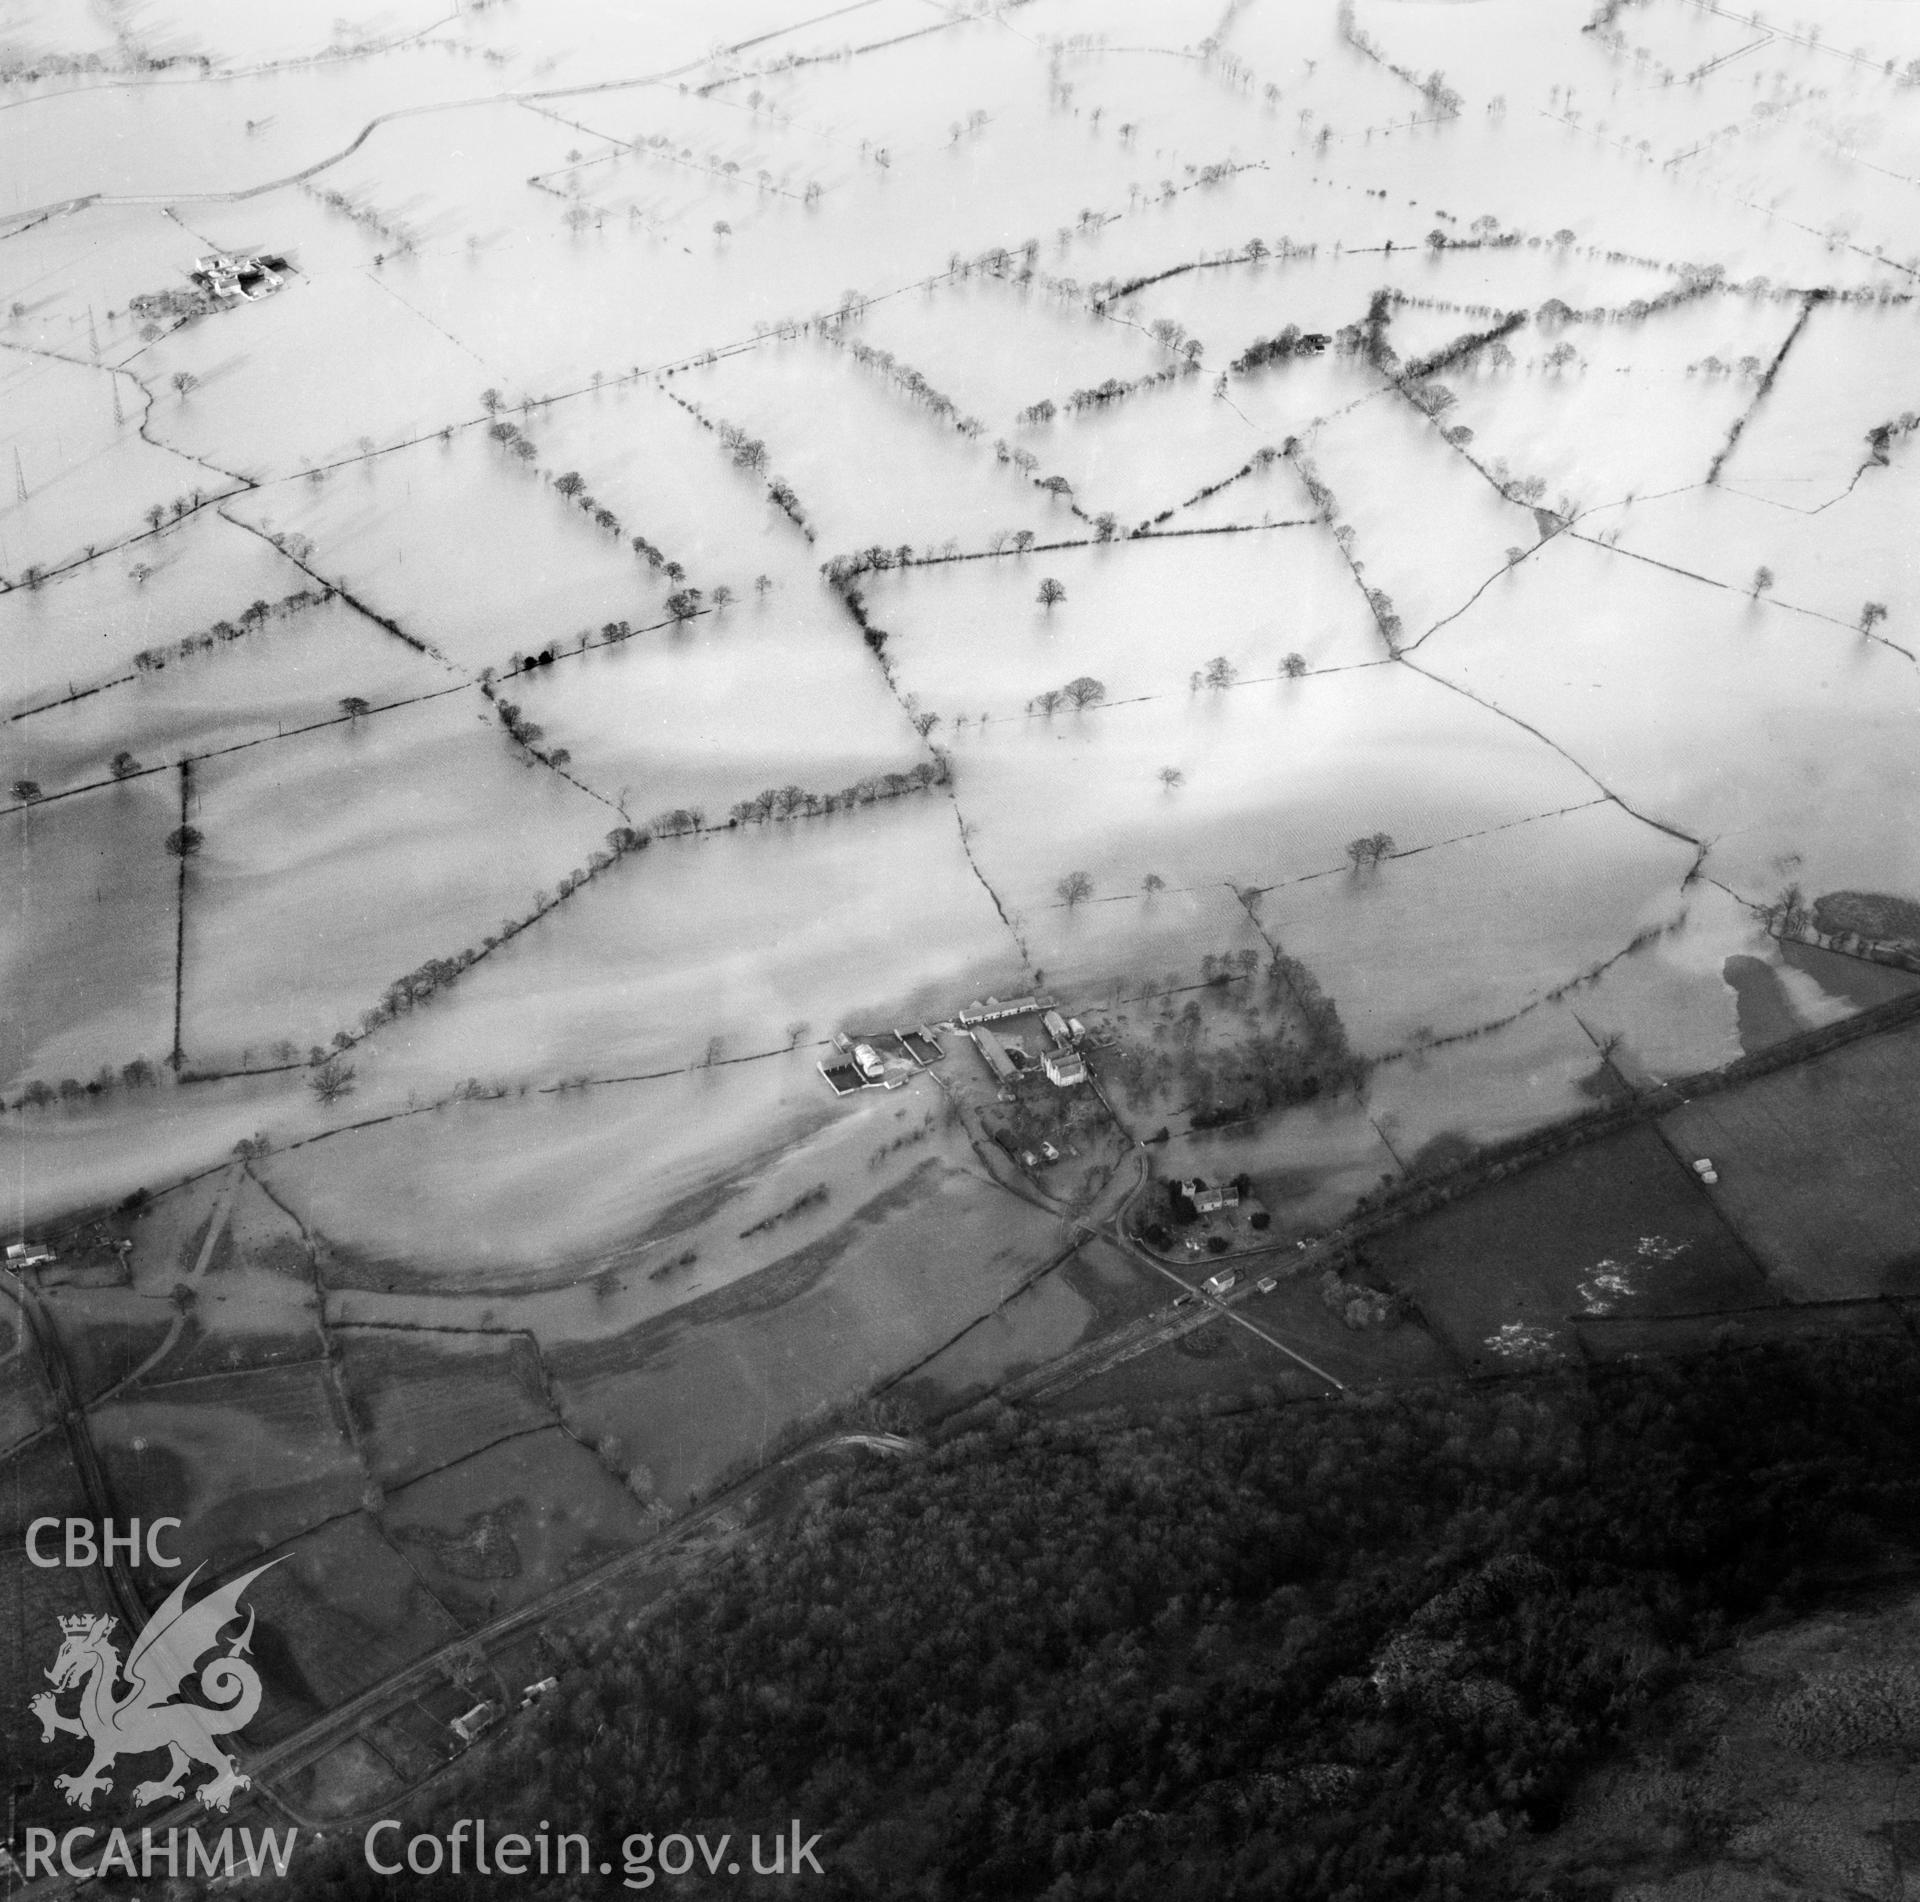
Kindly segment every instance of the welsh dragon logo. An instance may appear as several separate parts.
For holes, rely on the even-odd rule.
[[[93,1797],[113,1787],[104,1772],[121,1756],[170,1751],[167,1774],[133,1788],[137,1805],[183,1797],[190,1764],[199,1764],[215,1772],[196,1792],[208,1808],[225,1812],[235,1791],[250,1784],[215,1739],[245,1727],[261,1702],[261,1679],[247,1655],[255,1623],[249,1608],[244,1631],[196,1674],[206,1704],[184,1701],[180,1689],[239,1613],[242,1594],[270,1566],[263,1566],[187,1605],[186,1593],[201,1567],[184,1579],[144,1627],[123,1667],[111,1639],[115,1618],[84,1614],[60,1619],[63,1642],[52,1668],[45,1673],[54,1690],[31,1698],[29,1708],[42,1722],[44,1743],[63,1733],[91,1739],[94,1756],[83,1772],[54,1779],[70,1803],[91,1810]],[[79,1714],[68,1717],[57,1708],[58,1695],[79,1685]]]

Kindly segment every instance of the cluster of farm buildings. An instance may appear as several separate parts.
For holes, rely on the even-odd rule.
[[[1088,1081],[1089,1074],[1081,1046],[1088,1034],[1081,1020],[1065,1016],[1048,996],[1030,995],[1004,1001],[993,997],[966,1007],[938,1029],[969,1036],[997,1086],[1007,1092],[1023,1077],[1039,1074],[1058,1089],[1069,1089]],[[840,1033],[833,1039],[836,1055],[820,1063],[821,1074],[837,1095],[868,1088],[895,1089],[946,1055],[933,1027],[923,1025],[862,1036]],[[1015,1034],[997,1027],[1024,1016],[1040,1020],[1029,1048],[1029,1033]]]

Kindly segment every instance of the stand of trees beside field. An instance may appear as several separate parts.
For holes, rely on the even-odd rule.
[[[985,1412],[926,1454],[849,1471],[777,1536],[729,1558],[658,1618],[560,1666],[561,1688],[408,1830],[484,1813],[498,1831],[535,1822],[617,1843],[638,1819],[740,1839],[799,1817],[820,1842],[823,1896],[1075,1901],[1268,1894],[1374,1902],[1456,1902],[1504,1894],[1512,1850],[1553,1826],[1578,1778],[1654,1698],[1753,1619],[1817,1607],[1829,1580],[1912,1554],[1920,1508],[1910,1451],[1920,1427],[1920,1351],[1904,1339],[1856,1337],[1548,1375],[1491,1386],[1376,1394],[1357,1405],[1254,1405],[1230,1415],[1185,1408],[1149,1424]],[[350,1838],[315,1875],[315,1892],[349,1902],[386,1893]],[[415,1878],[422,1898],[462,1895],[466,1877]],[[566,1878],[525,1878],[534,1897],[569,1894]]]

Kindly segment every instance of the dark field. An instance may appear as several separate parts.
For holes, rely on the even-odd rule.
[[[1787,1297],[1814,1300],[1920,1291],[1920,1027],[1910,1027],[1850,1044],[1730,1091],[1699,1100],[1665,1119],[1665,1126],[1689,1155],[1712,1156],[1722,1179],[1712,1195]]]
[[[1572,1151],[1364,1245],[1363,1276],[1411,1295],[1433,1328],[1474,1372],[1498,1368],[1507,1357],[1496,1344],[1503,1328],[1527,1330],[1514,1338],[1549,1354],[1572,1350],[1568,1316],[1582,1312],[1652,1314],[1753,1306],[1770,1298],[1765,1281],[1690,1172],[1651,1129],[1636,1129]]]

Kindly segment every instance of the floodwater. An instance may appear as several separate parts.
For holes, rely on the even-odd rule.
[[[1294,1113],[1255,1145],[1319,1219],[1410,1148],[1507,1133],[1581,1102],[1595,1030],[1650,1075],[1736,1054],[1764,991],[1777,1029],[1864,1001],[1767,941],[1754,912],[1784,888],[1920,890],[1912,826],[1918,594],[1902,563],[1917,464],[1903,442],[1863,474],[1864,431],[1900,412],[1912,308],[1834,299],[1816,310],[1717,483],[1706,472],[1800,310],[1797,296],[1723,290],[1634,322],[1524,325],[1510,365],[1447,373],[1473,455],[1582,512],[1567,535],[1504,498],[1363,361],[1335,354],[1215,383],[1255,336],[1349,325],[1390,285],[1403,357],[1515,311],[1656,299],[1710,263],[1732,284],[1905,290],[1873,179],[1920,165],[1881,66],[1778,37],[1694,83],[1662,83],[1743,44],[1736,21],[1627,10],[1618,45],[1516,1],[1369,9],[1389,56],[1462,92],[1451,124],[1315,9],[1234,8],[1225,19],[1071,0],[946,26],[902,0],[792,28],[768,0],[728,8],[727,35],[777,37],[711,69],[693,16],[393,8],[374,29],[218,1],[141,19],[152,50],[208,54],[220,69],[9,84],[0,126],[0,214],[73,206],[5,229],[0,577],[64,570],[0,595],[7,775],[64,794],[124,750],[148,767],[194,760],[181,995],[188,1063],[249,1066],[353,1031],[395,978],[500,934],[623,825],[788,784],[819,793],[945,755],[952,785],[855,812],[660,841],[605,871],[442,993],[356,1046],[354,1095],[323,1106],[298,1073],[129,1094],[8,1124],[22,1214],[162,1186],[265,1134],[292,1196],[357,1266],[356,1301],[427,1299],[404,1274],[548,1277],[542,1300],[593,1304],[577,1276],[628,1276],[618,1316],[636,1321],[768,1264],[739,1234],[824,1178],[850,1208],[877,1106],[828,1099],[812,1066],[820,1038],[1037,982],[1093,1002],[1273,942],[1310,965],[1379,1069],[1370,1102]],[[8,814],[7,1080],[90,1076],[171,1044],[177,777],[171,770]],[[817,570],[869,545],[977,552],[1011,531],[1083,541],[1090,524],[994,453],[1000,437],[1068,479],[1082,514],[1254,531],[920,566],[865,580],[889,674]],[[214,245],[287,251],[298,271],[276,297],[149,337],[128,309]],[[247,528],[270,532],[429,651],[336,602],[48,712],[37,708],[312,578]],[[482,671],[612,625],[640,631],[506,684],[570,778],[513,745],[478,688]],[[889,353],[983,426],[978,440],[824,337],[767,334],[846,301],[872,299],[845,336]],[[1022,408],[1170,364],[1158,318],[1201,340],[1200,368],[1101,409],[1022,426]],[[1353,566],[1312,512],[1284,463],[1181,506],[1290,434],[1336,492]],[[66,8],[21,28],[32,47],[118,56],[100,21]],[[681,1218],[734,1236],[660,1282],[644,1253]],[[739,467],[683,403],[765,441],[767,469]],[[1032,240],[1035,278],[1020,286],[954,264]],[[1358,583],[1393,597],[1414,666],[1394,665]],[[1088,675],[1109,704],[1029,716],[1027,703]],[[726,609],[665,626],[674,586],[733,592]],[[438,694],[313,733],[283,735],[341,705]],[[486,433],[486,391],[534,447],[522,460]],[[608,1312],[556,1304],[545,1324],[591,1338]],[[1884,16],[1849,4],[1835,18],[1878,53]],[[597,523],[552,486],[570,470],[615,520]],[[1378,832],[1396,850],[1356,872],[1346,842]],[[431,1110],[469,1077],[505,1096]],[[804,527],[768,500],[768,475],[792,485]],[[1463,249],[1480,217],[1520,242]],[[1084,291],[1154,277],[1098,312]],[[350,1120],[403,1119],[289,1150]],[[557,1097],[562,1080],[650,1077]]]

